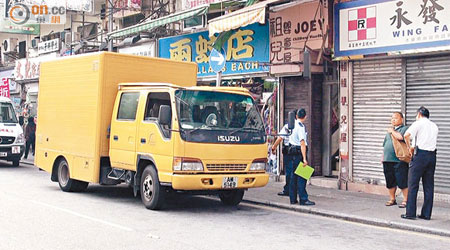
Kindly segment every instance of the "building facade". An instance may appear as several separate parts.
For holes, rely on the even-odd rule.
[[[450,62],[450,22],[448,18],[450,14],[450,3],[443,1],[376,1],[352,1],[335,4],[335,59],[340,61],[340,132],[341,182],[348,182],[381,185],[385,184],[382,164],[383,140],[390,123],[390,118],[393,112],[402,112],[406,117],[406,124],[410,126],[415,119],[417,109],[421,106],[427,107],[431,114],[430,119],[435,122],[439,128],[437,164],[435,178],[435,190],[440,193],[450,193],[450,79],[450,74],[447,68]]]

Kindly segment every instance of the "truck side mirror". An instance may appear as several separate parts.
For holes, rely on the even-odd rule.
[[[159,124],[164,125],[170,125],[171,121],[171,110],[170,106],[166,105],[161,105],[160,108],[159,112],[158,119]]]
[[[289,112],[288,115],[288,129],[290,130],[294,129],[295,125],[295,113],[293,112]]]

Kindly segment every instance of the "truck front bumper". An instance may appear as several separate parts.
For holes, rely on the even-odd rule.
[[[261,187],[265,186],[269,180],[269,174],[265,173],[243,174],[233,174],[172,174],[172,188],[176,190],[220,190],[224,189],[222,186],[224,178],[233,177],[237,177],[237,187],[234,189],[243,189]]]
[[[22,144],[18,144],[16,145],[0,146],[0,159],[11,161],[19,159],[23,156],[25,150],[25,146]],[[12,147],[20,147],[20,153],[14,154],[12,152]]]

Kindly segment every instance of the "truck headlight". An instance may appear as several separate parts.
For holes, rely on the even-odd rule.
[[[266,167],[266,165],[267,159],[263,158],[265,159],[255,159],[252,163],[250,167],[250,171],[265,171]]]
[[[202,171],[204,170],[202,162],[199,159],[191,158],[175,157],[173,163],[173,170],[176,171]]]
[[[25,138],[23,133],[21,133],[16,139],[15,143],[17,144],[21,144],[25,143]]]

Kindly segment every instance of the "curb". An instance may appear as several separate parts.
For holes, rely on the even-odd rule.
[[[34,162],[22,161],[20,161],[21,164],[25,164],[29,165],[34,166]]]
[[[353,222],[375,226],[390,228],[421,233],[429,234],[434,235],[446,237],[450,237],[450,231],[442,230],[437,230],[424,227],[420,226],[412,225],[379,219],[368,219],[364,217],[358,216],[342,213],[308,207],[296,206],[289,205],[276,202],[265,201],[261,201],[254,199],[244,198],[243,201],[249,203],[266,206],[278,208],[288,210],[325,217],[338,219]]]

